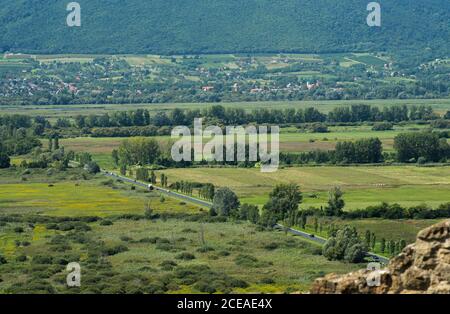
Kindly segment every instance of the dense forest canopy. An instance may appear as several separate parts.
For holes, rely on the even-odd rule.
[[[382,7],[382,27],[369,27],[366,23],[368,0],[213,0],[154,0],[150,1],[136,0],[121,1],[79,0],[81,7],[82,26],[70,28],[66,25],[66,7],[69,1],[54,0],[29,1],[25,0],[3,1],[0,6],[0,50],[47,53],[151,53],[166,54],[234,52],[307,52],[326,53],[348,51],[407,51],[413,47],[415,54],[431,52],[435,55],[447,54],[449,50],[448,40],[450,33],[448,22],[450,18],[450,4],[448,0],[429,0],[422,2],[407,0],[385,0],[380,2]]]

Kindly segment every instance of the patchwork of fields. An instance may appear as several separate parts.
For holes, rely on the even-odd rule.
[[[330,127],[328,133],[315,133],[303,132],[294,127],[282,128],[280,136],[280,150],[283,152],[305,152],[317,150],[333,150],[338,141],[352,141],[365,138],[378,137],[382,142],[384,151],[393,151],[394,137],[403,132],[424,130],[429,126],[423,125],[411,124],[407,124],[403,126],[395,126],[394,130],[386,131],[373,131],[371,126],[338,126]],[[126,138],[101,138],[82,137],[78,138],[69,138],[61,140],[61,144],[68,150],[72,150],[76,152],[88,152],[92,153],[96,160],[102,167],[109,168],[113,167],[112,160],[110,155],[113,149],[117,149],[121,142]],[[153,138],[160,142],[166,143],[171,140],[169,136],[155,136]],[[46,145],[46,140],[42,140],[44,145]],[[209,139],[204,139],[205,144]]]
[[[450,201],[450,167],[425,167],[403,166],[370,167],[362,166],[360,167],[305,167],[281,169],[273,174],[261,173],[259,169],[206,168],[188,169],[172,169],[164,171],[170,182],[185,180],[197,182],[213,182],[217,185],[230,187],[241,197],[241,201],[261,205],[267,201],[268,195],[275,185],[281,183],[297,183],[305,193],[303,206],[325,206],[328,198],[328,191],[335,186],[339,186],[343,189],[347,210],[362,208],[383,202],[396,203],[409,206],[425,203],[431,206],[435,206]]]

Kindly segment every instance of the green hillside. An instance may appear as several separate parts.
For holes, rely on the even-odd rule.
[[[112,0],[108,1],[94,0],[78,0],[82,9],[82,28],[70,28],[66,26],[66,5],[71,1],[51,0],[30,1],[26,0],[3,1],[0,6],[0,49],[7,50],[46,53],[153,53],[164,54],[177,53],[264,52],[290,51],[295,52],[328,52],[382,50],[399,50],[418,49],[444,53],[449,52],[449,39],[450,2],[446,0],[429,0],[421,2],[410,0],[382,0],[382,28],[369,28],[366,23],[368,0],[153,0]]]

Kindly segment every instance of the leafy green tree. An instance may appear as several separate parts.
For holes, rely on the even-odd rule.
[[[92,161],[92,155],[89,153],[85,152],[78,154],[78,160],[81,166],[83,166],[87,164]]]
[[[447,110],[447,111],[444,116],[444,119],[446,119],[450,120],[450,110]]]
[[[385,238],[383,238],[381,239],[380,248],[381,252],[384,253],[386,249],[386,242]]]
[[[136,171],[136,179],[142,181],[149,181],[149,173],[147,168],[138,168]]]
[[[251,206],[248,211],[248,221],[249,221],[254,224],[258,223],[258,222],[260,219],[260,211],[258,207],[256,206]]]
[[[259,222],[259,224],[265,227],[273,227],[279,220],[276,214],[272,211],[263,209]]]
[[[60,148],[59,143],[59,135],[55,135],[54,140],[54,147],[52,147],[56,150],[58,150]]]
[[[289,214],[293,212],[298,210],[298,207],[302,200],[302,195],[297,184],[281,184],[276,186],[270,194],[270,198],[268,202],[263,206],[263,212],[267,211],[272,213],[276,220],[282,220],[288,217]]]
[[[118,150],[114,149],[111,154],[113,161],[115,166],[118,166],[120,158],[119,159],[119,154]]]
[[[314,217],[314,230],[317,234],[319,225],[318,221],[318,218],[316,217]]]
[[[307,218],[307,214],[304,212],[302,212],[300,218],[300,226],[303,230],[304,229],[306,228]]]
[[[77,115],[74,119],[75,119],[75,124],[78,129],[83,129],[86,125],[86,117],[81,115]]]
[[[48,142],[48,149],[50,152],[53,151],[53,138],[51,137],[49,137]]]
[[[363,262],[365,257],[367,254],[367,248],[363,245],[361,243],[357,243],[347,248],[345,252],[344,259],[346,261],[350,263],[359,263]]]
[[[395,242],[391,240],[390,242],[389,240],[389,252],[391,256],[395,255],[396,251]]]
[[[343,199],[343,194],[344,194],[340,188],[341,187],[334,187],[329,193],[328,205],[325,210],[325,214],[328,216],[340,216],[345,205],[345,201]]]
[[[226,187],[222,187],[224,188],[219,188],[215,194],[212,207],[217,215],[224,216],[233,216],[237,214],[237,211],[240,205],[237,195],[230,189]]]
[[[259,208],[255,205],[244,204],[240,207],[239,212],[239,219],[243,220],[247,220],[255,224],[258,222],[260,217],[259,212]]]
[[[154,171],[152,170],[150,174],[150,181],[152,184],[156,184],[156,175]]]
[[[100,172],[100,168],[98,164],[96,162],[92,161],[90,161],[84,166],[86,171],[87,171],[92,174],[95,174]]]
[[[122,164],[120,167],[120,172],[122,176],[126,176],[127,170],[127,166]]]
[[[383,160],[382,149],[382,145],[381,141],[377,138],[371,138],[367,139],[361,139],[354,142],[338,142],[336,146],[335,153],[335,159],[336,163],[348,164],[349,163],[378,163]]]
[[[412,132],[410,133],[402,133],[396,136],[394,140],[394,148],[396,149],[398,161],[403,162],[416,162],[420,157],[425,158],[426,161],[431,162],[436,162],[443,158],[449,157],[442,154],[447,154],[446,151],[448,144],[441,142],[438,135],[436,133],[428,132]]]
[[[332,260],[344,260],[353,263],[357,263],[362,262],[367,253],[367,248],[360,240],[357,232],[355,229],[348,226],[345,227],[337,231],[336,234],[328,239],[323,248],[323,254],[327,259]]]
[[[372,235],[370,231],[371,230],[366,230],[365,237],[365,243],[367,247],[370,247],[371,243],[371,235]]]
[[[371,242],[370,246],[372,249],[373,250],[375,249],[376,243],[376,236],[373,232],[371,238]]]
[[[119,157],[122,163],[129,165],[147,165],[155,163],[160,156],[161,152],[159,144],[156,140],[147,138],[138,137],[124,140],[119,147]]]

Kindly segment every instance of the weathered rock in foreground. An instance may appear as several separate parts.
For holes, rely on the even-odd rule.
[[[371,272],[364,270],[343,275],[330,274],[323,278],[317,279],[313,285],[310,293],[319,294],[395,294],[399,293],[404,294],[450,294],[450,221],[445,221],[421,231],[418,235],[415,243],[406,247],[401,253],[390,261],[387,267],[379,272],[381,285],[370,287],[367,279]]]

